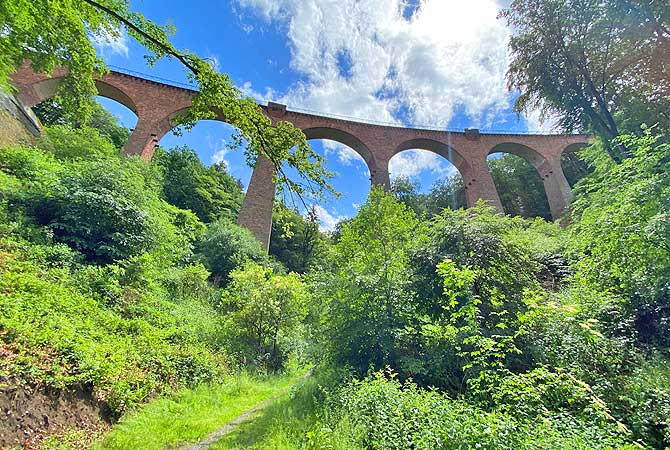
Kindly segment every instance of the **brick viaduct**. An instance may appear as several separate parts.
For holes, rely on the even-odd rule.
[[[369,169],[372,184],[390,187],[389,162],[394,155],[407,149],[421,149],[433,152],[447,159],[458,169],[464,181],[468,206],[482,198],[502,212],[502,205],[488,168],[487,155],[501,151],[523,157],[534,166],[542,179],[553,218],[559,217],[571,200],[573,194],[561,168],[561,155],[567,151],[572,151],[588,143],[588,135],[544,135],[479,133],[478,129],[459,132],[404,128],[351,121],[287,110],[287,106],[271,103],[262,109],[275,121],[287,121],[302,129],[308,139],[327,139],[339,142],[353,149],[364,159]],[[119,72],[112,71],[97,80],[96,85],[100,96],[112,99],[126,106],[137,115],[137,123],[124,149],[126,155],[139,155],[149,161],[161,138],[173,128],[175,116],[189,107],[196,91]],[[252,175],[238,221],[250,230],[268,248],[275,188],[272,164],[266,159],[259,159]],[[20,100],[28,107],[32,107],[55,94],[59,83],[65,72],[57,69],[50,76],[33,72],[27,65],[12,76]],[[222,116],[216,120],[226,121]]]

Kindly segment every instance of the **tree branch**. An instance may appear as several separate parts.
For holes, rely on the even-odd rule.
[[[127,27],[145,38],[160,48],[166,53],[174,57],[178,60],[195,75],[199,75],[199,70],[189,62],[187,58],[173,47],[167,45],[149,34],[133,23],[128,19],[111,9],[93,0],[82,0],[91,6],[104,12],[125,25]]]

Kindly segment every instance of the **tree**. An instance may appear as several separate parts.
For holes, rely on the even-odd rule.
[[[273,223],[269,249],[269,253],[274,256],[286,266],[288,270],[303,274],[320,261],[320,255],[325,245],[325,238],[319,230],[319,222],[315,204],[307,210],[305,217],[301,216],[298,212],[279,203],[273,211]]]
[[[592,168],[581,158],[577,152],[564,152],[561,158],[561,166],[567,181],[571,187],[574,187],[578,181],[592,173]]]
[[[420,184],[418,181],[413,181],[408,177],[404,176],[400,176],[395,178],[392,182],[390,191],[395,197],[409,208],[413,210],[418,217],[423,216],[426,212],[426,204],[424,196],[419,192]]]
[[[391,192],[401,201],[415,212],[419,216],[433,217],[433,215],[440,214],[443,209],[448,208],[452,209],[467,208],[467,203],[462,178],[458,173],[443,180],[437,180],[431,187],[429,193],[419,193],[420,183],[411,181],[408,177],[399,177],[394,180],[391,186]]]
[[[234,146],[244,145],[248,163],[253,166],[259,156],[267,157],[275,167],[280,188],[286,188],[300,195],[308,192],[317,195],[334,190],[327,180],[332,175],[322,166],[323,158],[310,148],[302,131],[287,122],[272,123],[254,100],[243,95],[242,91],[234,86],[227,75],[216,72],[210,64],[193,53],[176,49],[168,40],[174,32],[173,27],[156,25],[131,9],[129,0],[82,0],[78,3],[67,0],[13,0],[1,2],[0,8],[0,88],[11,89],[8,76],[28,60],[35,71],[48,73],[58,66],[65,66],[69,70],[59,88],[58,95],[65,112],[86,123],[91,114],[96,89],[94,79],[106,71],[105,65],[97,55],[90,36],[105,40],[119,35],[124,30],[148,50],[147,59],[150,65],[163,58],[173,58],[182,64],[188,72],[189,77],[197,86],[200,92],[193,99],[192,107],[176,120],[188,130],[198,121],[215,117],[216,112],[221,113],[236,130],[232,140]],[[289,178],[284,169],[284,164],[296,171],[297,179]]]
[[[123,148],[130,134],[130,130],[123,126],[119,122],[119,118],[108,111],[99,103],[95,102],[92,109],[91,116],[86,124],[70,116],[66,115],[61,104],[55,98],[45,100],[33,108],[34,112],[43,124],[47,126],[66,125],[75,128],[80,128],[87,126],[98,130],[101,135],[111,141],[117,149]]]
[[[530,218],[535,217],[541,217],[550,220],[551,214],[543,183],[536,169],[524,159],[515,155],[506,154],[499,158],[492,158],[488,160],[489,169],[506,214]]]
[[[324,300],[325,316],[323,323],[329,354],[337,364],[349,364],[362,374],[371,367],[381,368],[388,365],[397,369],[401,365],[403,338],[407,325],[411,323],[415,309],[415,299],[410,287],[411,273],[409,259],[413,247],[422,244],[423,229],[413,211],[377,186],[371,190],[368,200],[359,210],[358,215],[345,225],[332,255],[334,273],[320,273],[314,288]]]
[[[559,115],[559,125],[568,130],[582,130],[595,131],[607,144],[621,134],[623,124],[630,132],[649,120],[649,110],[660,112],[652,120],[660,122],[665,130],[670,127],[670,118],[667,114],[669,99],[660,95],[646,96],[653,83],[648,71],[639,69],[659,67],[654,55],[661,44],[666,45],[668,36],[667,22],[663,23],[658,20],[667,20],[667,4],[664,10],[660,2],[645,0],[616,1],[580,0],[515,0],[501,14],[515,33],[510,42],[512,59],[507,76],[509,87],[521,91],[515,105],[517,111],[539,109],[545,114]],[[606,150],[616,162],[630,156],[630,152],[620,143],[616,148],[606,144]],[[635,25],[633,32],[627,23],[632,19]],[[628,13],[637,10],[637,16]]]
[[[152,162],[162,169],[163,177],[163,192],[167,201],[180,208],[192,210],[203,222],[208,223],[221,219],[236,220],[243,198],[241,183],[228,174],[224,164],[216,164],[206,168],[193,150],[187,147],[177,147],[169,151],[157,149]]]
[[[435,182],[427,195],[427,203],[426,207],[429,217],[439,214],[444,210],[448,208],[454,210],[462,208],[467,208],[467,203],[462,176],[458,173],[449,177],[445,180]]]
[[[280,275],[273,273],[272,269],[249,263],[237,269],[230,274],[231,282],[224,292],[222,300],[222,309],[226,311],[225,328],[229,338],[229,345],[245,359],[258,365],[262,365],[275,370],[281,368],[285,358],[287,349],[282,339],[287,339],[293,333],[297,332],[298,326],[307,315],[306,300],[308,291],[297,274]]]

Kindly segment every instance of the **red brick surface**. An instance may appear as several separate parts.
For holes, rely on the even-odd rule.
[[[553,218],[559,217],[571,199],[572,193],[561,168],[560,159],[563,152],[573,150],[588,143],[587,135],[525,135],[480,133],[475,130],[452,132],[404,128],[372,124],[290,111],[283,105],[272,104],[264,110],[274,120],[288,121],[303,130],[308,139],[329,139],[345,144],[360,154],[368,166],[373,184],[389,186],[389,161],[395,154],[408,149],[425,149],[445,157],[458,169],[464,180],[469,206],[481,198],[502,211],[502,206],[486,162],[487,155],[500,151],[515,154],[528,160],[537,170],[543,181]],[[102,77],[96,84],[101,95],[122,103],[137,114],[138,121],[123,151],[130,156],[138,154],[146,159],[150,159],[158,142],[172,128],[175,115],[189,107],[195,92],[185,89],[117,72],[110,72]],[[239,218],[239,223],[250,229],[267,248],[271,227],[271,213],[275,189],[272,168],[269,161],[258,159]],[[13,81],[19,92],[19,97],[29,108],[55,94],[59,79],[65,75],[64,70],[55,70],[51,77],[33,72],[27,65],[13,75]]]

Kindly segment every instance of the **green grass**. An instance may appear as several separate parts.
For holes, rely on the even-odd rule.
[[[168,447],[173,448],[178,444],[195,442],[203,438],[247,410],[283,391],[297,381],[303,373],[295,373],[265,378],[252,377],[246,374],[238,374],[225,383],[218,385],[202,385],[194,389],[183,389],[173,396],[155,399],[136,412],[126,415],[94,449],[139,450],[154,450]]]
[[[312,377],[290,391],[263,410],[255,420],[242,424],[225,436],[209,449],[214,450],[236,449],[234,450],[251,449],[293,450],[302,448],[311,449],[350,450],[360,449],[357,429],[347,420],[341,420],[332,428],[324,424],[331,422],[328,418],[328,409],[324,409],[321,404],[323,396],[320,377]]]

